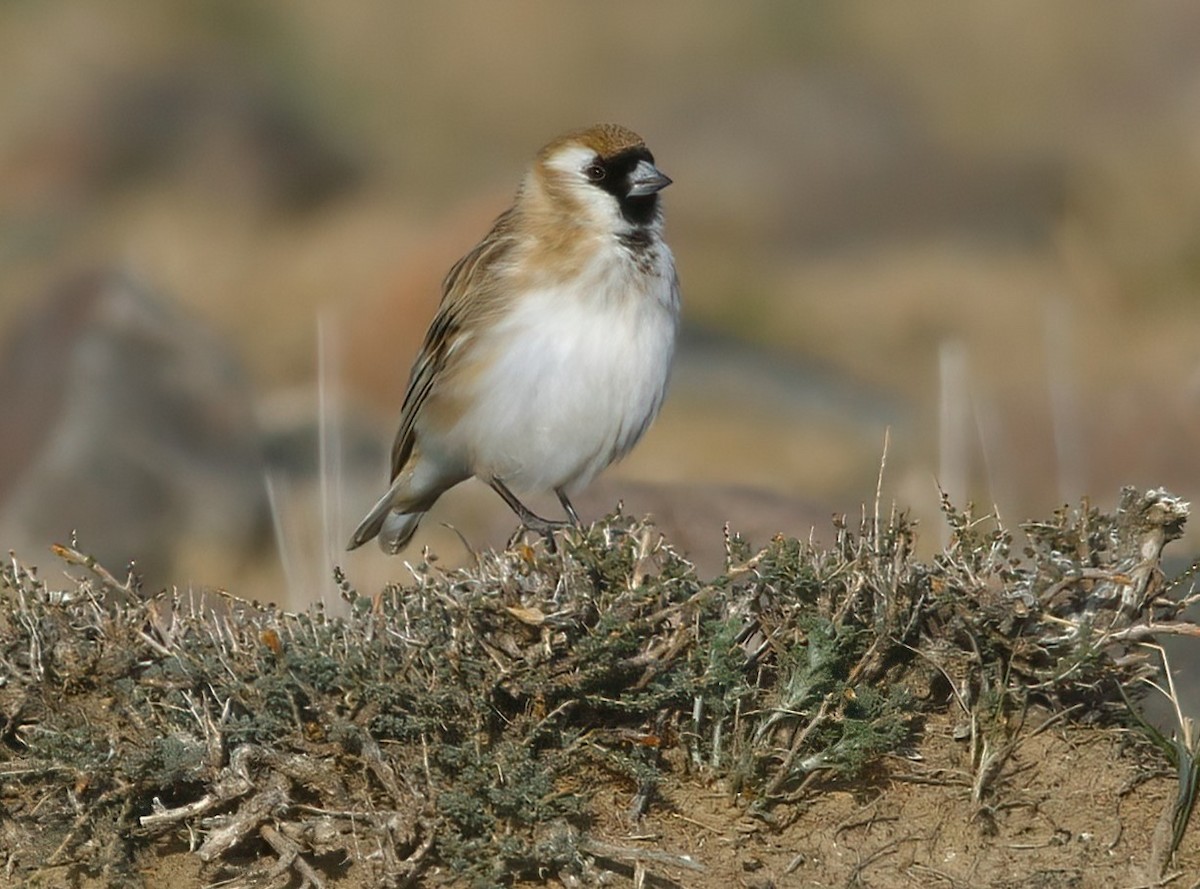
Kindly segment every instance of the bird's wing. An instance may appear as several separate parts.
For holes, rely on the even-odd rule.
[[[464,331],[473,329],[480,316],[495,310],[498,299],[497,276],[513,246],[512,230],[512,210],[498,217],[490,233],[452,266],[442,284],[443,297],[411,372],[402,407],[400,425],[392,449],[392,480],[400,473],[412,453],[415,441],[415,427],[423,405],[455,357]]]

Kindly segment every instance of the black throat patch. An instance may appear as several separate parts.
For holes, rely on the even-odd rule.
[[[596,163],[605,170],[605,177],[594,184],[612,195],[616,198],[623,217],[632,225],[639,227],[646,227],[656,219],[659,207],[658,193],[636,196],[629,196],[630,177],[639,163],[644,160],[653,163],[653,157],[647,148],[641,146],[625,150],[611,157],[597,159]]]

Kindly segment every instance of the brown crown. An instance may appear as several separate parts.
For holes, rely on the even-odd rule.
[[[601,157],[610,157],[626,150],[644,146],[644,142],[640,136],[627,128],[616,124],[599,124],[586,128],[570,132],[557,138],[544,147],[540,153],[543,158],[567,144],[579,144],[591,149]]]

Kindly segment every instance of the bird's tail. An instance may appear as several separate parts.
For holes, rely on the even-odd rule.
[[[394,555],[406,546],[415,533],[421,520],[425,513],[420,512],[403,513],[391,510],[385,517],[378,535],[378,542],[381,549],[389,555]]]
[[[380,547],[386,553],[394,555],[408,543],[416,531],[424,511],[403,512],[393,508],[393,495],[390,490],[375,505],[355,530],[348,545],[349,550],[355,549],[372,539],[378,537]]]

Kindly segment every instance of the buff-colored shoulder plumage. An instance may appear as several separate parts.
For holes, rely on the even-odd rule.
[[[601,157],[611,157],[623,151],[644,146],[644,141],[639,135],[625,127],[617,124],[600,124],[564,134],[545,146],[539,154],[539,158],[543,159],[553,154],[565,145],[580,145],[592,150]]]

